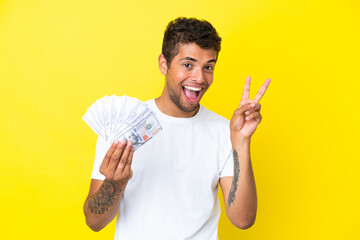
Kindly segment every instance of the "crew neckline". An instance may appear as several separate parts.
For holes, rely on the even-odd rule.
[[[200,103],[199,105],[199,109],[197,113],[194,116],[186,118],[176,117],[170,116],[162,112],[158,107],[155,101],[155,99],[150,99],[152,100],[147,101],[148,105],[154,110],[157,115],[158,116],[164,119],[174,122],[182,123],[189,122],[196,120],[202,114],[203,110],[203,107]]]

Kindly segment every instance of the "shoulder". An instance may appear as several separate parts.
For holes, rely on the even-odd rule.
[[[149,100],[148,100],[144,102],[151,110],[155,111],[156,109],[155,99],[151,99]]]
[[[229,125],[230,121],[224,117],[208,109],[201,105],[201,115],[200,119],[205,122],[212,124],[215,124],[220,127],[229,127]]]
[[[202,130],[202,134],[206,141],[213,141],[215,145],[211,146],[217,146],[220,152],[224,153],[222,160],[227,159],[228,153],[231,152],[232,145],[230,139],[230,120],[229,120],[222,116],[202,106],[201,113],[200,111],[201,116],[199,119],[197,127]]]
[[[216,139],[216,143],[217,141],[220,146],[222,146],[230,141],[230,126],[229,128],[230,121],[222,116],[214,112],[209,110],[201,105],[202,108],[198,119],[197,124],[198,129],[202,129],[207,133],[203,135],[210,136],[211,136],[212,139]]]

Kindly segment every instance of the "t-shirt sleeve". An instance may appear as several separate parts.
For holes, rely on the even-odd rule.
[[[110,147],[110,146],[103,138],[99,136],[97,140],[95,155],[95,159],[93,169],[91,176],[92,179],[104,180],[105,178],[105,176],[100,173],[100,167],[106,153]]]
[[[220,178],[228,176],[233,176],[234,170],[234,163],[233,158],[232,147],[226,146],[228,147],[224,147],[224,155],[226,160],[223,166],[221,172],[220,170],[219,176]]]

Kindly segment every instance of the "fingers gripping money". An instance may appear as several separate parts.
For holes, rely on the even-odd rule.
[[[132,176],[131,164],[134,151],[132,142],[124,140],[120,141],[116,140],[111,146],[109,150],[108,150],[100,167],[100,172],[105,176],[107,180],[111,181],[120,182],[127,182]]]
[[[162,129],[160,124],[154,113],[146,105],[137,99],[126,96],[106,96],[95,102],[87,111],[82,119],[101,137],[111,146],[105,156],[100,168],[100,172],[109,180],[116,181],[127,181],[132,177],[131,162],[134,151],[151,139]]]

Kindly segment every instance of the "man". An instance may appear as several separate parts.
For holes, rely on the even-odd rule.
[[[179,18],[169,23],[165,31],[162,52],[158,60],[161,73],[165,75],[165,87],[160,97],[147,102],[148,106],[154,111],[162,124],[163,130],[147,143],[137,150],[135,154],[130,141],[113,142],[110,149],[102,139],[98,138],[95,161],[89,194],[84,205],[84,211],[88,226],[95,231],[101,230],[118,214],[115,239],[217,239],[217,228],[220,212],[219,200],[217,196],[218,184],[222,189],[227,216],[235,226],[245,229],[253,225],[256,216],[257,206],[256,188],[250,158],[250,139],[261,119],[259,101],[271,81],[267,79],[254,99],[249,100],[250,78],[247,78],[239,108],[235,110],[229,125],[229,121],[199,105],[200,99],[212,83],[214,69],[220,49],[221,39],[210,23],[192,18]]]

